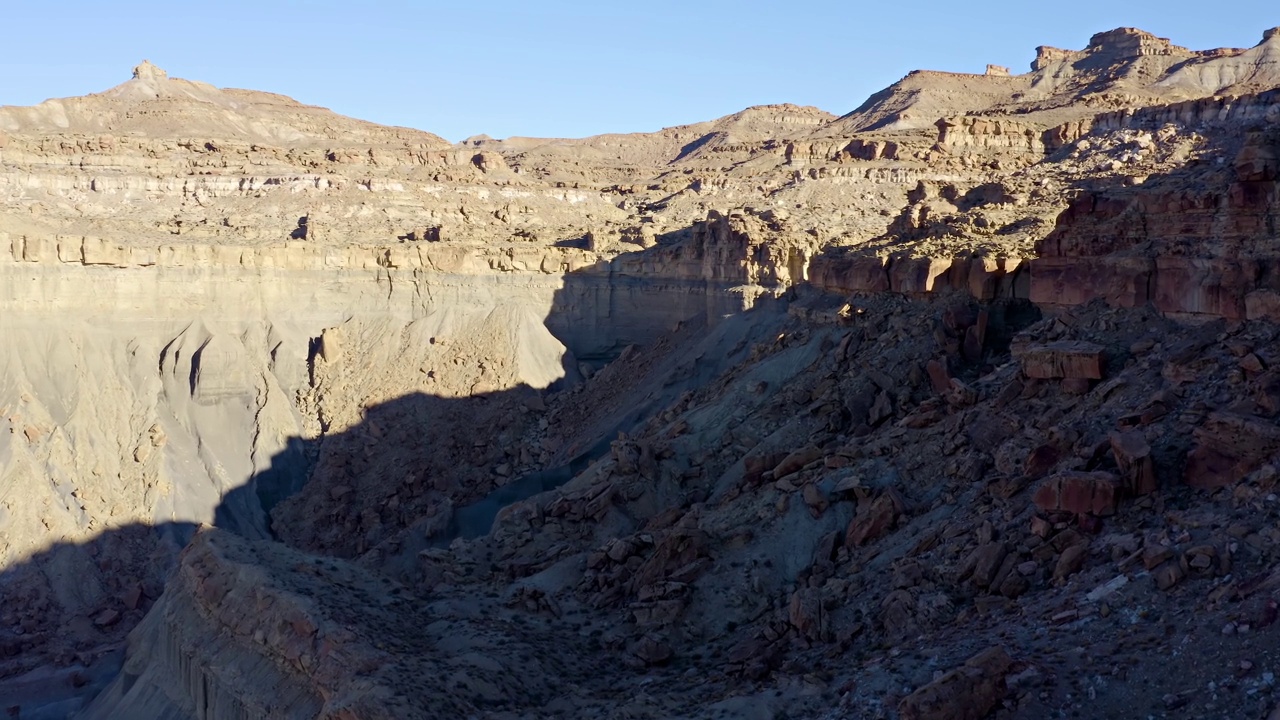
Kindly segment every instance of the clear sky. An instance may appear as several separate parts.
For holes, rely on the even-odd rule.
[[[597,133],[646,131],[718,117],[757,104],[791,102],[842,114],[915,68],[981,73],[988,62],[1026,71],[1038,45],[1082,49],[1093,32],[1134,25],[1194,49],[1255,46],[1266,28],[1280,25],[1280,4],[1273,1],[1106,0],[949,2],[798,0],[650,0],[646,2],[474,0],[470,2],[213,0],[205,2],[116,2],[111,0],[5,1],[6,40],[0,46],[0,104],[21,105],[104,90],[129,78],[131,68],[145,57],[174,75],[218,85],[276,92],[367,120],[424,129],[456,141],[474,134],[578,137]]]

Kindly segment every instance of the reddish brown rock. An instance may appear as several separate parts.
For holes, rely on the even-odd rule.
[[[1033,516],[1030,525],[1030,530],[1032,534],[1040,538],[1044,539],[1048,537],[1052,531],[1052,523],[1041,517],[1037,516]]]
[[[970,363],[976,363],[981,359],[983,346],[977,326],[971,326],[966,330],[962,346],[962,354],[965,360]]]
[[[1067,547],[1060,555],[1054,569],[1053,576],[1054,581],[1060,581],[1079,571],[1087,554],[1087,546],[1082,544],[1075,544]]]
[[[829,633],[828,618],[823,606],[821,592],[813,588],[802,588],[793,593],[789,605],[788,612],[790,624],[800,636],[813,641],[822,641]]]
[[[1280,413],[1280,374],[1273,371],[1264,374],[1255,380],[1256,388],[1254,399],[1260,410],[1265,413],[1273,415]]]
[[[934,392],[941,394],[947,393],[951,387],[951,377],[949,372],[948,372],[945,359],[936,359],[928,362],[926,368]]]
[[[863,545],[886,534],[892,527],[903,510],[902,504],[893,490],[882,492],[873,502],[861,504],[857,513],[850,523],[846,532],[846,545],[851,547]]]
[[[1046,478],[1037,489],[1033,497],[1033,502],[1041,511],[1067,511],[1078,515],[1091,514],[1101,516],[1114,514],[1118,500],[1118,480],[1115,475],[1105,472],[1066,471]]]
[[[811,513],[815,518],[819,518],[822,514],[829,506],[829,501],[824,493],[814,483],[807,483],[802,490],[802,496]]]
[[[1149,302],[1148,287],[1155,271],[1153,261],[1146,258],[1112,257],[1055,257],[1043,256],[1030,262],[1030,300],[1039,305],[1073,306],[1082,305],[1099,298],[1116,307],[1138,307]]]
[[[1257,271],[1253,264],[1227,259],[1204,259],[1162,256],[1156,259],[1156,270],[1153,301],[1158,310],[1171,315],[1209,315],[1231,319],[1244,319],[1246,315],[1245,293],[1252,288]]]
[[[1249,353],[1244,356],[1239,361],[1241,369],[1252,375],[1257,375],[1266,370],[1265,366],[1255,353]]]
[[[942,313],[942,324],[950,336],[955,336],[963,333],[970,327],[976,323],[977,318],[968,302],[953,305]]]
[[[1061,459],[1061,452],[1053,445],[1046,444],[1037,447],[1025,458],[1023,465],[1023,472],[1029,478],[1034,479],[1042,477],[1048,473]]]
[[[1225,412],[1214,412],[1194,433],[1197,443],[1188,456],[1184,474],[1184,481],[1193,488],[1214,489],[1234,483],[1257,468],[1280,449],[1280,426],[1265,419]]]
[[[1246,317],[1250,320],[1268,320],[1274,322],[1280,322],[1280,292],[1267,289],[1259,289],[1245,295],[1244,300]]]
[[[1158,486],[1155,470],[1154,462],[1151,456],[1151,448],[1142,432],[1130,431],[1128,432],[1114,432],[1109,435],[1111,449],[1120,472],[1122,485],[1126,493],[1132,496],[1145,495],[1155,491]]]
[[[810,445],[799,449],[789,454],[773,468],[773,478],[779,479],[795,473],[809,463],[822,458],[822,451],[814,446]]]
[[[890,291],[890,282],[883,257],[835,257],[824,255],[818,255],[811,261],[809,269],[809,281],[815,286],[828,291],[847,294],[858,292],[876,293]]]
[[[1167,546],[1161,545],[1151,545],[1144,548],[1142,557],[1144,566],[1147,570],[1152,570],[1173,557],[1174,553],[1173,549]]]
[[[1014,348],[1014,357],[1019,360],[1024,375],[1030,378],[1041,379],[1072,378],[1077,379],[1101,379],[1103,375],[1104,356],[1102,347],[1095,344],[1081,341],[1062,341],[1046,344],[1032,344]]]
[[[993,647],[974,656],[963,665],[913,692],[899,703],[898,710],[900,720],[980,720],[993,710],[1004,698],[1008,691],[1005,679],[1013,662],[1003,648]]]
[[[980,396],[977,390],[956,378],[951,379],[951,388],[944,396],[947,403],[953,407],[958,408],[969,407],[977,403]]]
[[[1186,569],[1193,573],[1213,575],[1218,565],[1218,552],[1215,546],[1206,544],[1189,548],[1184,554],[1180,564]]]

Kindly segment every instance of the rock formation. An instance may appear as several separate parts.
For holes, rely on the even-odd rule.
[[[914,72],[844,116],[780,104],[654,133],[571,139],[473,137],[454,146],[427,132],[362,123],[276,95],[183,81],[144,61],[126,83],[99,94],[0,110],[0,699],[14,717],[682,717],[1000,717],[1265,716],[1277,706],[1273,628],[1280,599],[1274,518],[1280,431],[1280,252],[1280,69],[1275,30],[1252,49],[1189,50],[1133,28],[1098,33],[1082,51],[1041,47],[1028,74]]]

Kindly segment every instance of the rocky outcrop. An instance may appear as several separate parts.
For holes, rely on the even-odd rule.
[[[395,584],[342,562],[310,558],[273,543],[253,543],[216,530],[203,530],[186,549],[164,595],[130,637],[130,659],[119,677],[81,716],[89,719],[125,717],[206,718],[284,718],[309,717],[354,720],[456,716],[550,691],[576,674],[523,639],[505,637],[492,629],[467,632],[472,622],[448,610],[431,612],[417,608]],[[366,606],[364,598],[378,598],[378,607]],[[523,646],[524,662],[510,650]]]
[[[962,666],[945,674],[937,680],[917,690],[902,701],[898,708],[899,715],[905,720],[972,720],[986,716],[1004,697],[1007,692],[1005,678],[1013,661],[1003,649],[997,647],[982,652],[970,659]]]
[[[1044,128],[1034,125],[998,118],[969,117],[943,118],[937,122],[938,132],[937,147],[947,153],[983,156],[988,162],[991,155],[1007,155],[1032,161],[1040,159],[1047,152],[1043,136]]]
[[[953,258],[890,258],[862,255],[842,256],[832,253],[815,256],[808,266],[809,282],[816,287],[837,294],[894,292],[910,295],[923,295],[950,289],[964,289],[980,300],[1026,297],[1026,289],[1019,279],[1019,269],[1026,265],[1017,259]]]
[[[1279,251],[1270,232],[1280,217],[1274,128],[1265,125],[1244,135],[1239,145],[1225,144],[1220,153],[1231,153],[1232,162],[1225,171],[1189,172],[1132,189],[1087,193],[1076,199],[1058,218],[1057,227],[1037,245],[1040,255],[1031,268],[1031,300],[1048,305],[1077,305],[1100,297],[1117,306],[1134,307],[1150,303],[1170,315],[1223,317],[1233,319],[1263,316],[1267,312],[1265,298]],[[1232,113],[1224,111],[1215,122],[1248,124],[1257,111],[1241,111],[1242,118],[1231,121]],[[1273,105],[1275,99],[1258,97],[1241,104],[1242,109]],[[1258,292],[1252,304],[1245,299]]]

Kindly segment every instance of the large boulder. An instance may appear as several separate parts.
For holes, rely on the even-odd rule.
[[[980,720],[995,708],[1004,698],[1008,692],[1006,680],[1012,661],[1003,647],[992,647],[974,656],[963,665],[911,693],[897,706],[901,720]]]

